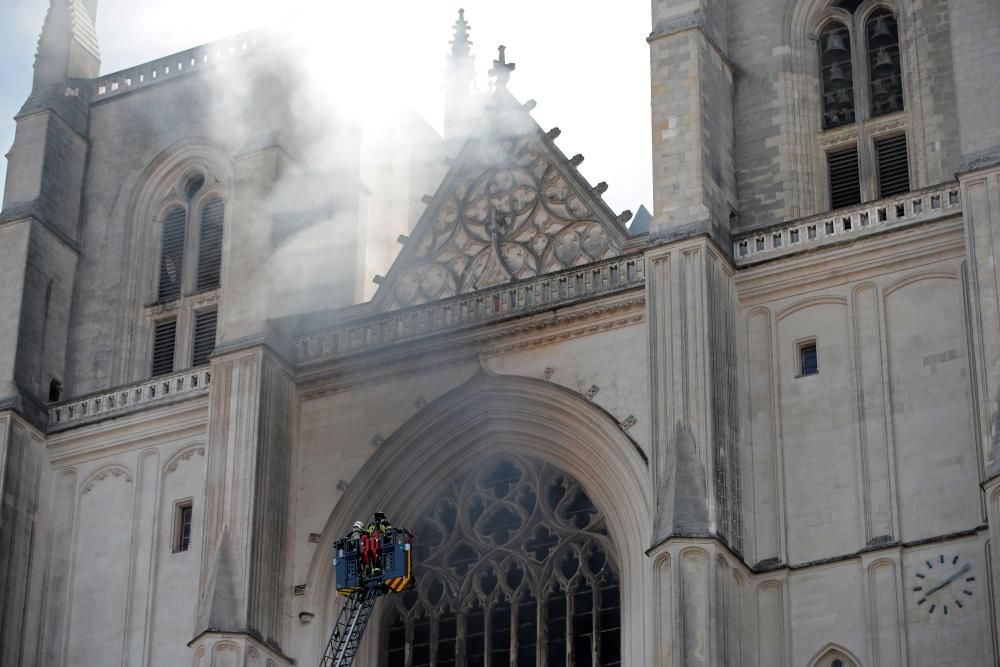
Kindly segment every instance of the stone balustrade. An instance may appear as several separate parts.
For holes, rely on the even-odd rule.
[[[55,430],[118,415],[140,407],[150,407],[182,397],[191,397],[207,393],[211,380],[211,374],[207,366],[159,377],[130,385],[122,386],[76,399],[55,404],[49,407],[49,428]]]
[[[476,292],[457,296],[409,308],[354,320],[333,329],[300,338],[297,342],[297,358],[299,363],[308,363],[339,354],[355,353],[433,334],[548,310],[582,300],[640,287],[645,284],[644,258],[640,253],[602,261]]]
[[[738,266],[751,264],[836,242],[847,240],[890,227],[927,222],[961,213],[960,191],[957,183],[916,191],[827,213],[738,234],[733,239],[734,260]]]
[[[239,57],[253,51],[258,42],[258,38],[250,33],[244,34],[196,47],[124,70],[100,77],[97,81],[95,100],[109,98],[126,92],[216,64],[223,60]]]

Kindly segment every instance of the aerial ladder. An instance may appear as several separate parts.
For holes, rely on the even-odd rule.
[[[360,521],[354,523],[351,533],[336,541],[334,561],[337,591],[347,598],[341,608],[319,667],[350,667],[356,655],[376,601],[383,595],[400,593],[412,586],[412,535],[404,529],[392,527],[387,521],[384,513],[376,512],[374,520],[366,526]]]

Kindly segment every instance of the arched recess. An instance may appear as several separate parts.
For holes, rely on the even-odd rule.
[[[310,566],[303,610],[315,614],[310,645],[313,655],[303,657],[306,663],[317,660],[330,630],[338,602],[332,568],[333,541],[347,532],[353,520],[370,515],[376,508],[383,508],[398,526],[416,525],[418,512],[439,494],[443,485],[498,453],[535,458],[575,478],[605,518],[614,561],[619,567],[621,584],[622,664],[648,664],[650,630],[646,626],[650,601],[647,589],[652,567],[644,552],[649,544],[653,506],[648,469],[637,447],[608,413],[576,394],[545,381],[517,376],[497,375],[483,368],[469,380],[428,405],[395,431],[359,471],[329,517]]]
[[[844,648],[835,644],[831,643],[824,646],[808,664],[808,667],[861,667],[862,663],[850,652]]]
[[[121,306],[118,310],[115,333],[117,344],[112,366],[112,384],[125,384],[147,377],[148,333],[149,323],[137,315],[142,307],[154,299],[158,270],[158,253],[161,231],[161,219],[171,206],[182,204],[187,199],[184,190],[189,175],[203,174],[209,179],[204,188],[204,193],[216,195],[231,203],[234,174],[233,163],[223,147],[204,138],[184,139],[168,147],[159,147],[147,156],[144,169],[136,172],[122,184],[121,195],[111,212],[112,228],[122,230]]]

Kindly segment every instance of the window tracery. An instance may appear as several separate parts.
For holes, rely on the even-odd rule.
[[[507,456],[494,460],[449,485],[427,509],[415,529],[415,589],[394,598],[385,618],[386,650],[383,664],[388,666],[521,665],[620,665],[620,600],[618,571],[604,518],[576,480],[552,466],[523,458]]]
[[[822,137],[819,143],[825,148],[829,189],[828,204],[833,209],[910,191],[905,118],[874,119],[905,110],[898,22],[892,9],[872,0],[839,0],[830,5],[816,21],[822,27],[814,35],[819,47],[819,76]]]
[[[155,303],[147,308],[147,314],[152,320],[151,334],[150,373],[155,376],[171,373],[177,369],[206,363],[215,343],[217,312],[221,274],[222,246],[225,206],[215,181],[211,182],[201,170],[195,170],[180,181],[167,198],[166,211],[161,217],[161,235]],[[196,266],[191,266],[190,257],[196,258]]]

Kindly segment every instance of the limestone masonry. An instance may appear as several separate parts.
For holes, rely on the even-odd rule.
[[[250,32],[102,76],[94,0],[52,0],[38,44],[32,93],[16,117],[0,226],[0,665],[288,666],[317,664],[342,600],[335,589],[331,550],[353,522],[379,510],[415,533],[415,588],[378,603],[358,661],[371,666],[562,665],[825,667],[1000,665],[1000,120],[1000,4],[993,0],[651,0],[650,62],[654,201],[650,211],[613,212],[556,140],[507,89],[515,54],[499,49],[488,93],[473,93],[472,15],[459,11],[446,69],[444,138],[416,116],[399,113],[376,145],[353,120],[317,109],[288,49],[272,36]]]

